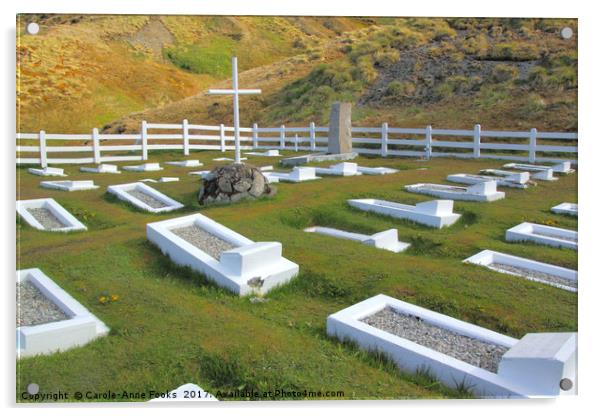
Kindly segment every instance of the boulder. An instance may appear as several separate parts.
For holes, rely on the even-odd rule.
[[[268,182],[259,169],[249,164],[234,164],[236,163],[216,168],[209,173],[202,182],[198,195],[198,201],[200,205],[205,205],[213,203],[230,203],[249,198],[253,199],[266,195],[274,195],[275,189]]]

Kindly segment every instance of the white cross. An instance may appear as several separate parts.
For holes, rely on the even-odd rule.
[[[239,95],[246,95],[261,94],[261,89],[238,89],[238,80],[237,57],[232,57],[232,89],[209,89],[207,95],[233,95],[234,126],[235,148],[235,163],[241,163],[240,158],[240,143],[239,108],[238,99]]]

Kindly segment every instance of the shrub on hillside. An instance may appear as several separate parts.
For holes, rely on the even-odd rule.
[[[518,76],[519,72],[517,68],[511,65],[499,64],[494,67],[492,73],[492,79],[496,82],[500,83],[509,81],[513,80]]]
[[[395,63],[399,61],[400,58],[400,54],[398,50],[390,48],[378,51],[374,55],[374,64],[379,67],[383,68],[388,67]]]

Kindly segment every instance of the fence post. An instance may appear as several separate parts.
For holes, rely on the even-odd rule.
[[[252,132],[253,148],[256,149],[258,148],[258,127],[257,123],[254,123],[252,127]]]
[[[530,131],[529,140],[529,163],[535,163],[536,157],[537,134],[537,129],[533,127]]]
[[[182,125],[183,145],[183,151],[185,156],[189,156],[189,132],[188,121],[189,120],[185,119],[182,121]]]
[[[433,126],[429,125],[426,127],[425,138],[426,143],[425,150],[425,158],[430,161],[432,154],[432,127]]]
[[[221,152],[225,152],[226,151],[225,136],[225,128],[224,124],[220,124],[220,146]]]
[[[286,139],[285,132],[285,126],[283,125],[281,125],[280,130],[280,149],[283,150],[285,149],[285,137]]]
[[[473,137],[473,157],[476,158],[480,158],[480,154],[481,134],[481,128],[480,124],[475,124],[474,128]]]
[[[47,166],[47,161],[46,140],[46,134],[44,130],[39,131],[39,148],[40,160],[40,164],[42,168],[46,168]]]
[[[310,145],[311,151],[315,151],[316,147],[315,123],[312,121],[309,126],[310,141]]]
[[[100,164],[101,162],[100,146],[99,133],[98,128],[93,128],[92,132],[93,148],[93,155],[94,163],[96,164]]]
[[[382,157],[386,157],[388,153],[388,123],[382,123],[381,130],[381,155]]]
[[[147,127],[147,123],[144,119],[142,122],[141,129],[141,138],[142,156],[142,160],[147,160],[148,158],[148,140]]]
[[[298,134],[295,134],[294,143],[294,151],[297,152],[298,152]]]

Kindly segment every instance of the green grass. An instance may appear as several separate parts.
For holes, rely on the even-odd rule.
[[[231,73],[231,57],[236,47],[236,43],[234,40],[220,36],[214,36],[209,43],[202,45],[193,44],[191,45],[175,46],[165,50],[165,56],[176,66],[187,71],[199,74],[207,74],[219,78],[225,77]]]
[[[531,331],[577,331],[577,294],[461,262],[484,248],[572,268],[578,267],[576,251],[526,244],[506,243],[504,230],[525,220],[577,229],[577,218],[552,214],[548,209],[561,202],[576,202],[577,173],[527,190],[505,189],[506,199],[491,203],[456,202],[455,208],[464,218],[452,227],[440,230],[352,209],[345,204],[348,198],[372,197],[413,204],[430,198],[402,191],[404,185],[419,182],[443,183],[447,174],[502,166],[502,162],[440,159],[428,162],[403,159],[359,157],[360,165],[397,167],[403,171],[394,175],[332,178],[301,184],[279,184],[276,197],[200,209],[195,201],[200,179],[185,174],[190,170],[166,165],[163,172],[113,175],[81,174],[76,166],[64,166],[70,180],[94,179],[101,189],[70,193],[39,188],[40,178],[18,169],[19,199],[53,197],[89,226],[89,231],[66,234],[41,232],[18,222],[17,227],[18,268],[38,267],[110,327],[110,335],[83,346],[58,354],[22,359],[17,364],[17,400],[30,382],[39,384],[42,392],[71,391],[166,391],[192,381],[211,393],[271,389],[343,391],[348,399],[458,398],[467,396],[466,385],[451,389],[443,387],[425,369],[414,375],[401,372],[385,358],[326,336],[326,316],[376,294],[383,293],[518,338]],[[209,282],[202,274],[175,265],[145,238],[145,224],[198,211],[255,241],[281,241],[285,257],[300,265],[300,276],[266,296],[267,302],[252,303],[248,297],[239,298]],[[151,184],[155,188],[186,204],[185,210],[161,215],[140,212],[105,195],[107,185],[160,176],[180,176],[180,182]],[[368,233],[397,228],[400,240],[413,243],[408,252],[397,254],[351,242],[301,231],[304,227],[315,224]],[[180,153],[153,153],[151,162],[180,159]],[[211,169],[216,151],[194,154]],[[98,298],[108,293],[120,296],[118,301],[102,304]],[[258,165],[273,164],[272,158],[254,158],[249,161]]]

